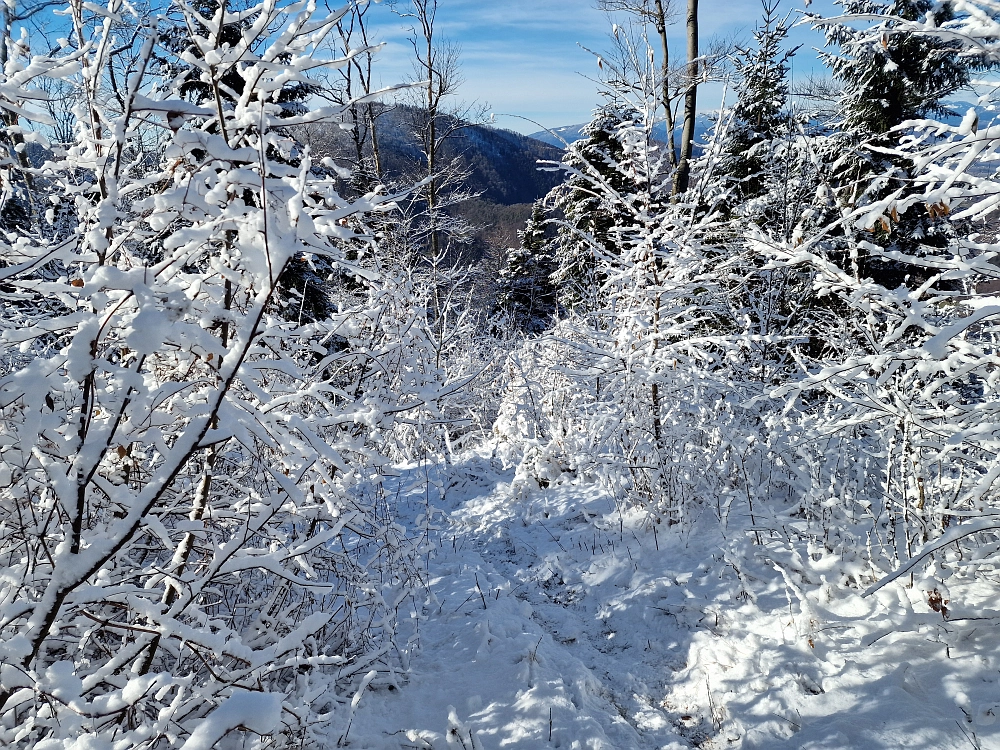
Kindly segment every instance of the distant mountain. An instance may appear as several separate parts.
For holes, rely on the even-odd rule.
[[[584,137],[583,131],[587,123],[564,126],[536,132],[527,137],[535,139],[560,148],[565,148],[563,141],[570,144]],[[696,118],[695,129],[696,140],[702,140],[714,123],[714,115],[700,115]],[[654,137],[663,143],[667,140],[665,123],[659,122],[654,127]],[[680,125],[678,124],[674,134],[678,143],[680,139]]]
[[[470,173],[466,186],[481,197],[449,209],[481,227],[464,257],[481,258],[518,242],[517,232],[524,227],[534,201],[546,195],[551,188],[563,181],[565,173],[558,171],[539,171],[539,161],[559,162],[565,148],[557,137],[545,131],[527,136],[508,130],[482,125],[467,124],[461,127],[444,144],[440,156],[442,163],[455,159]],[[413,121],[419,118],[419,111],[407,106],[396,106],[379,117],[379,141],[383,167],[386,177],[407,181],[423,178],[424,154],[414,134]],[[339,161],[351,162],[353,150],[348,133],[335,124],[310,126],[306,138],[316,157],[330,156]],[[585,123],[553,129],[568,143],[580,139]],[[696,138],[703,138],[713,121],[707,116],[700,116],[697,121]],[[661,125],[657,133],[658,139],[666,141],[665,128]]]
[[[471,174],[466,184],[470,190],[481,193],[481,199],[495,204],[508,205],[534,202],[562,180],[562,174],[537,170],[539,160],[559,161],[562,149],[515,132],[483,125],[469,124],[460,126],[445,142],[439,154],[441,164],[455,159]],[[420,144],[414,135],[413,122],[418,112],[411,107],[397,106],[378,118],[378,136],[383,168],[387,177],[404,180],[420,180],[423,176],[425,158]],[[315,155],[351,160],[352,148],[348,133],[333,123],[310,127],[308,139]],[[442,123],[441,130],[455,123]]]
[[[463,216],[480,228],[463,258],[478,259],[518,242],[517,231],[522,229],[531,211],[531,204],[564,179],[564,173],[557,171],[539,171],[539,161],[560,161],[563,149],[512,131],[483,125],[466,124],[457,129],[454,135],[446,140],[439,154],[441,164],[455,159],[470,174],[464,185],[481,196],[449,209],[456,215]],[[378,118],[378,135],[383,169],[386,177],[404,182],[416,182],[424,177],[425,157],[420,144],[414,135],[413,123],[420,113],[411,107],[396,106]],[[333,123],[309,126],[304,137],[316,157],[331,157],[343,163],[353,162],[353,149],[348,132]]]
[[[482,199],[503,205],[530,203],[542,197],[565,178],[561,172],[539,171],[539,161],[560,161],[562,149],[512,131],[477,125],[463,129],[445,143],[444,158],[457,157],[469,165],[472,171],[468,186],[473,190],[482,193]]]

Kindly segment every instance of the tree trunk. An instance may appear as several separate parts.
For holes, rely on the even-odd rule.
[[[688,79],[684,102],[684,116],[680,155],[673,186],[673,195],[676,196],[688,190],[690,174],[690,161],[692,156],[697,102],[698,54],[698,0],[688,0],[686,24],[687,28],[687,52],[688,62],[687,75]]]
[[[665,124],[667,135],[669,165],[673,167],[677,167],[677,155],[675,139],[675,124],[669,88],[669,49],[665,11],[661,0],[654,0],[654,23],[661,42],[662,64],[661,96],[665,114]]]
[[[377,132],[377,119],[374,112],[374,106],[370,102],[366,106],[366,111],[370,136],[373,159],[373,167],[376,178],[381,182],[382,176],[382,167],[379,142]]]
[[[433,59],[433,50],[431,36],[427,36],[427,69],[428,73],[427,94],[427,175],[428,179],[427,188],[427,204],[430,223],[429,231],[430,251],[431,258],[436,258],[438,254],[438,240],[436,206],[437,202],[436,163],[437,134],[436,130],[437,104],[439,97],[435,97]]]

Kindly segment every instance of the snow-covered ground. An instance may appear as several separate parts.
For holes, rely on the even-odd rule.
[[[440,510],[429,533],[436,550],[426,558],[429,587],[426,601],[412,613],[407,672],[393,689],[378,681],[362,693],[345,745],[356,748],[457,748],[490,750],[504,748],[745,748],[835,750],[870,748],[1000,748],[1000,727],[993,723],[1000,706],[996,589],[982,581],[946,592],[949,620],[932,609],[920,584],[896,583],[865,599],[846,577],[839,556],[811,554],[804,560],[775,541],[757,545],[753,533],[724,535],[713,518],[683,533],[658,525],[646,512],[621,507],[597,485],[571,477],[540,490],[515,480],[514,470],[501,470],[487,451],[430,472],[415,468],[399,478],[399,509],[417,524],[429,501]]]

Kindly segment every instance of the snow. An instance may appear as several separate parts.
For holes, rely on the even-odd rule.
[[[213,111],[204,107],[200,107],[190,102],[178,99],[168,100],[153,100],[141,95],[135,95],[133,99],[133,108],[138,111],[147,111],[163,113],[170,115],[205,116],[211,116]]]
[[[226,699],[203,720],[183,745],[181,750],[210,750],[229,732],[238,727],[244,727],[262,736],[270,733],[278,726],[281,716],[281,700],[279,695],[267,693],[240,691]]]
[[[154,53],[155,34],[131,6],[85,4],[101,23],[72,18],[78,50],[31,57],[26,31],[0,79],[0,106],[17,117],[52,122],[23,108],[44,100],[34,80],[81,74],[68,122],[74,135],[5,189],[5,202],[37,187],[49,193],[51,225],[22,230],[14,213],[5,239],[0,394],[0,745],[33,750],[384,748],[912,748],[1000,747],[1000,646],[996,632],[1000,411],[996,297],[978,288],[997,273],[989,228],[965,241],[944,225],[969,218],[994,221],[1000,190],[987,165],[1000,158],[1000,125],[980,125],[974,108],[958,126],[913,119],[892,149],[871,146],[898,165],[853,177],[864,132],[772,135],[743,156],[771,154],[759,195],[739,205],[731,172],[712,185],[725,129],[717,126],[695,172],[708,182],[679,197],[655,125],[661,90],[649,75],[586,126],[557,169],[571,176],[549,203],[564,213],[553,254],[564,309],[543,336],[520,338],[484,307],[480,271],[422,256],[428,236],[456,234],[434,218],[434,178],[346,200],[290,127],[343,116],[349,103],[280,119],[282,94],[316,68],[348,66],[358,49],[332,60],[322,43],[349,9],[325,15],[313,3],[261,1],[233,14],[221,6],[209,20],[182,3],[175,41]],[[218,81],[219,66],[242,72],[248,87],[190,103],[181,82]],[[304,319],[306,297],[284,273],[305,261],[330,305]],[[980,36],[968,9],[944,31],[906,21],[895,33]],[[124,99],[109,76],[122,22],[130,26]],[[803,218],[785,239],[770,226],[775,209]],[[886,261],[921,272],[902,282],[871,264]],[[780,109],[784,75],[763,97]],[[222,27],[236,23],[242,39],[222,44]],[[163,60],[185,73],[160,81]],[[914,161],[904,181],[896,156]],[[17,124],[7,134],[39,139]]]
[[[438,504],[448,515],[432,538],[435,548],[427,563],[429,590],[422,608],[411,613],[410,670],[400,689],[371,686],[357,709],[349,747],[384,750],[415,747],[658,749],[702,748],[821,749],[1000,747],[993,711],[1000,702],[998,640],[988,623],[1000,612],[981,608],[990,594],[986,586],[971,582],[950,588],[954,609],[947,621],[928,607],[923,591],[892,582],[874,597],[838,582],[838,559],[794,560],[778,542],[756,548],[745,529],[724,539],[715,523],[703,523],[685,533],[655,525],[643,510],[621,508],[598,484],[566,475],[547,489],[527,489],[484,448],[449,466],[429,467],[431,485],[443,488]],[[401,511],[415,516],[426,508],[425,486],[414,481],[427,467],[410,467],[398,480]]]

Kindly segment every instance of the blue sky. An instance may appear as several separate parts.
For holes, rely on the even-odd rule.
[[[611,20],[595,8],[593,0],[440,0],[437,34],[462,46],[461,65],[464,80],[459,99],[484,101],[496,115],[497,125],[526,133],[538,131],[538,125],[504,115],[521,115],[549,127],[586,122],[598,100],[596,84],[584,77],[598,74],[594,58],[579,45],[598,51],[608,48]],[[761,13],[760,0],[700,0],[701,37],[706,42],[713,37],[747,40]],[[384,4],[372,8],[370,18],[385,46],[379,66],[383,84],[395,83],[409,73],[407,25]],[[804,27],[793,30],[793,43],[804,45],[794,60],[794,75],[804,75],[817,67],[812,47],[822,46],[822,36]],[[673,0],[679,11],[673,29],[672,51],[683,54],[683,14],[685,0]],[[701,109],[716,109],[720,104],[722,87],[708,86],[699,93]],[[827,0],[815,0],[809,10],[835,16],[837,8]],[[782,11],[803,7],[803,0],[782,0]],[[399,0],[402,9],[409,0]]]

